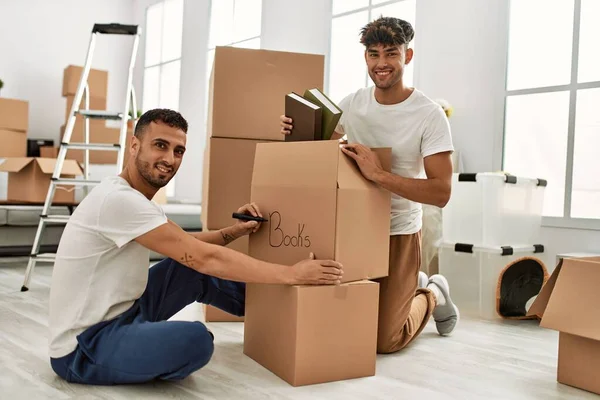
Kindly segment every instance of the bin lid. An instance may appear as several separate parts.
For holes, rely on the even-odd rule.
[[[440,248],[453,249],[457,252],[471,253],[480,252],[502,255],[509,255],[521,253],[543,253],[545,249],[542,244],[520,245],[492,246],[455,242],[443,242],[440,244]]]

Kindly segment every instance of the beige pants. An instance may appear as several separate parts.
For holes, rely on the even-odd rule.
[[[421,261],[421,232],[410,235],[395,235],[390,237],[390,253],[389,276],[375,280],[380,283],[379,317],[377,349],[378,353],[390,353],[398,351],[410,343],[423,330],[429,319],[435,306],[435,299],[433,294],[427,289],[418,288],[418,277]]]

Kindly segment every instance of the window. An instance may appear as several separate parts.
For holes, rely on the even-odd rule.
[[[179,109],[179,92],[181,61],[182,43],[183,8],[183,0],[166,0],[148,7],[146,14],[146,30],[143,97],[143,107],[144,111],[158,107],[175,109]]]
[[[261,24],[262,12],[262,0],[211,0],[209,39],[207,61],[206,87],[209,87],[208,82],[209,82],[214,60],[214,55],[216,46],[229,46],[253,49],[260,49]],[[206,92],[206,109],[208,109],[208,89]]]
[[[328,78],[328,94],[334,102],[339,102],[347,95],[363,87],[371,86],[372,82],[368,75],[364,57],[364,47],[359,41],[359,33],[361,28],[369,22],[382,16],[389,17],[396,17],[410,22],[416,30],[415,24],[416,16],[416,0],[396,0],[392,1],[378,0],[333,0],[330,58]],[[414,62],[419,56],[415,56],[411,63],[407,65],[404,74],[404,83],[409,86],[413,85]],[[409,45],[414,48],[414,41]]]
[[[510,2],[509,45],[506,84],[503,169],[511,174],[543,178],[548,180],[544,202],[545,225],[600,228],[600,154],[600,114],[597,109],[600,102],[600,53],[596,50],[600,36],[600,3],[596,0],[565,0],[558,2],[548,2],[544,0],[514,1]],[[532,20],[536,21],[534,30],[531,25]],[[545,16],[539,19],[541,9]]]
[[[183,0],[165,0],[147,8],[146,15],[146,30],[142,110],[145,111],[156,108],[162,108],[179,109],[180,77],[182,46],[183,6]],[[167,197],[174,197],[175,178],[166,187]]]

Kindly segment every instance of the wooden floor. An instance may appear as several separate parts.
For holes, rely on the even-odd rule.
[[[595,395],[556,383],[557,333],[538,327],[537,322],[491,322],[463,319],[456,333],[447,339],[438,336],[432,323],[410,347],[394,355],[378,356],[376,377],[294,388],[242,354],[243,323],[209,323],[216,337],[215,353],[209,365],[180,383],[158,383],[113,387],[98,387],[68,384],[56,376],[50,368],[47,353],[47,311],[51,266],[38,265],[28,292],[20,292],[25,266],[25,261],[9,262],[0,260],[0,394],[1,399],[207,399],[484,399],[598,399]],[[177,315],[176,319],[198,319],[201,312],[200,306],[192,305]]]

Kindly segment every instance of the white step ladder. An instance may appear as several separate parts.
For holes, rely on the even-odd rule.
[[[137,109],[135,93],[133,85],[133,72],[141,31],[137,25],[124,25],[116,23],[109,24],[94,24],[84,67],[72,105],[55,166],[34,240],[21,291],[27,291],[33,271],[37,262],[54,262],[56,254],[39,254],[41,238],[47,224],[66,224],[69,220],[69,216],[48,214],[50,209],[57,185],[83,186],[85,195],[90,187],[100,183],[89,179],[89,150],[118,151],[116,168],[117,175],[122,171],[129,117],[129,109],[133,110],[131,119],[135,122],[137,115]],[[133,42],[128,73],[125,103],[122,112],[111,112],[88,109],[90,102],[89,86],[87,82],[91,68],[93,55],[97,37],[99,34],[133,36]],[[91,144],[89,136],[89,119],[116,120],[121,121],[119,143],[111,144]],[[84,158],[83,179],[60,178],[67,151],[71,150],[84,150]],[[71,143],[71,137],[75,126],[77,115],[84,117],[84,143]],[[79,109],[82,100],[85,96],[84,108]]]

